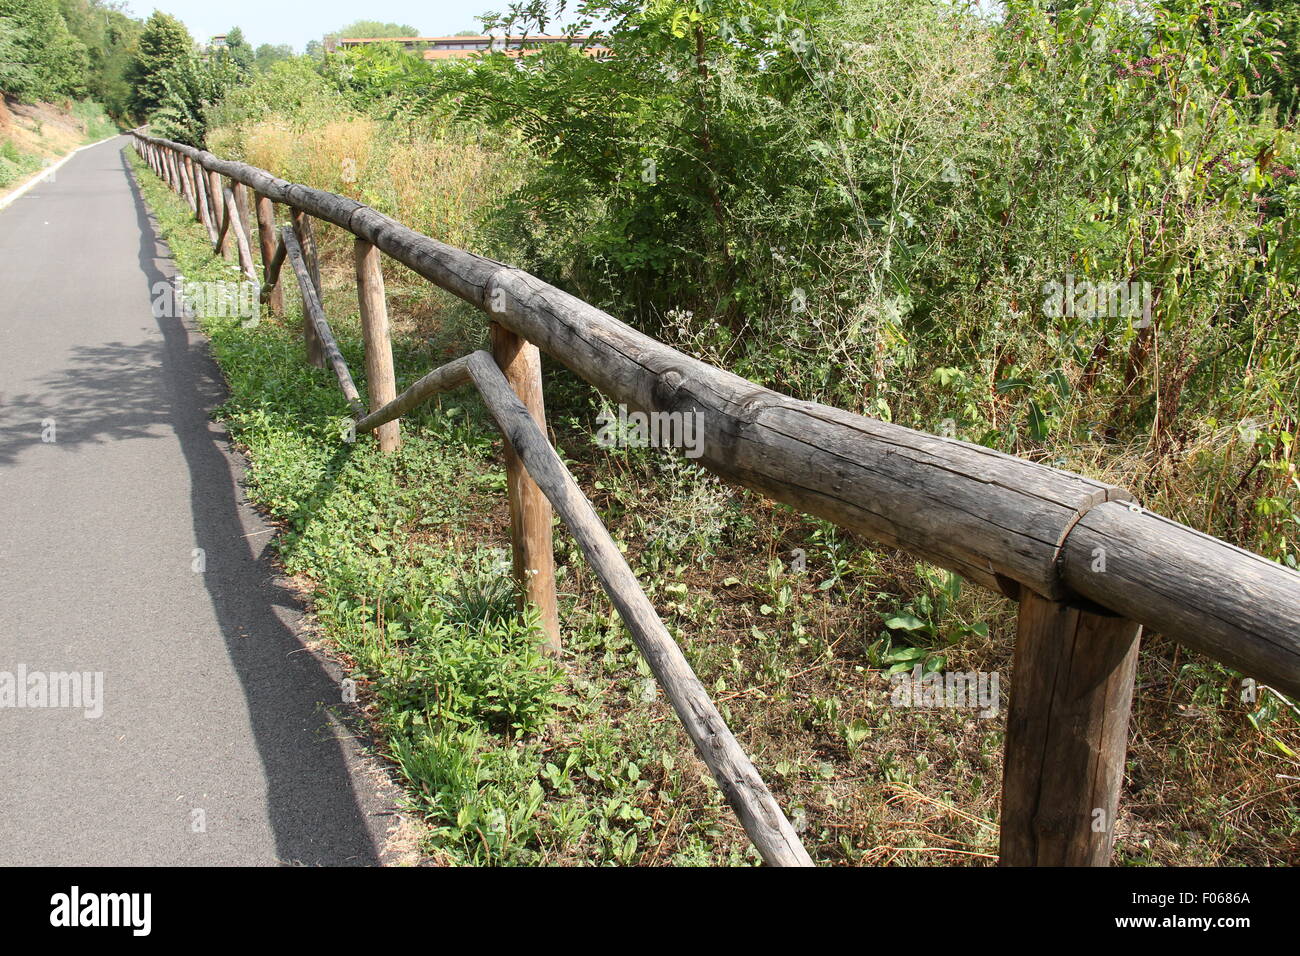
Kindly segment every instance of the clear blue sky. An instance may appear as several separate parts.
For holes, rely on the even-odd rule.
[[[505,11],[510,0],[361,0],[309,0],[305,3],[273,0],[128,0],[129,14],[143,20],[156,9],[181,19],[196,40],[205,41],[212,35],[224,33],[232,26],[239,26],[252,45],[289,43],[298,53],[312,39],[319,41],[324,34],[361,19],[408,24],[417,28],[422,35],[445,35],[482,28],[476,16],[488,11]]]

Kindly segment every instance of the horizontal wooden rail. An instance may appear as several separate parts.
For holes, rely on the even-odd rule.
[[[1150,520],[1121,506],[1106,530],[1115,556],[1080,588],[1080,549],[1065,544],[1096,505],[1132,499],[1124,489],[978,446],[925,433],[780,394],[679,352],[525,272],[431,239],[352,199],[283,180],[253,166],[220,159],[205,150],[135,134],[191,158],[202,167],[246,184],[261,194],[356,234],[445,290],[479,307],[608,395],[636,410],[700,413],[705,468],[880,542],[903,549],[988,587],[1018,596],[1017,584],[1056,600],[1078,594],[1221,660],[1230,645],[1232,664],[1285,692],[1300,695],[1300,574],[1209,537],[1198,552],[1216,568],[1217,585],[1207,589],[1204,578],[1165,583],[1165,598],[1150,601],[1157,589],[1141,585],[1143,575],[1167,575],[1184,566],[1183,545],[1198,533],[1166,519],[1167,536],[1150,535]],[[1244,591],[1271,595],[1247,616],[1233,620],[1228,612],[1238,581],[1249,581]],[[1213,634],[1188,620],[1214,619]],[[1126,556],[1145,564],[1145,569],[1125,566]]]

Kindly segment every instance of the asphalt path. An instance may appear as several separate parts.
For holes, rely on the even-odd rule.
[[[302,603],[269,561],[270,529],[243,497],[241,460],[210,412],[224,398],[224,384],[203,339],[187,319],[153,316],[154,289],[175,271],[128,170],[125,137],[84,150],[0,213],[0,864],[361,865],[386,862],[386,835],[395,822],[394,793],[348,721],[335,666],[305,646]]]

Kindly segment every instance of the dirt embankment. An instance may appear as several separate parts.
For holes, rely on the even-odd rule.
[[[64,109],[59,104],[41,103],[24,103],[5,96],[0,98],[0,137],[9,142],[19,151],[42,159],[59,157],[82,144],[87,134],[87,123],[70,112],[71,103]]]

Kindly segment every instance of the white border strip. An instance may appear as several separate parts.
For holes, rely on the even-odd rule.
[[[102,144],[126,134],[118,133],[94,143],[76,148],[51,165],[34,174],[29,180],[6,195],[0,198],[0,210],[7,208],[10,204],[40,183],[44,181],[46,177],[54,172],[79,152]]]

